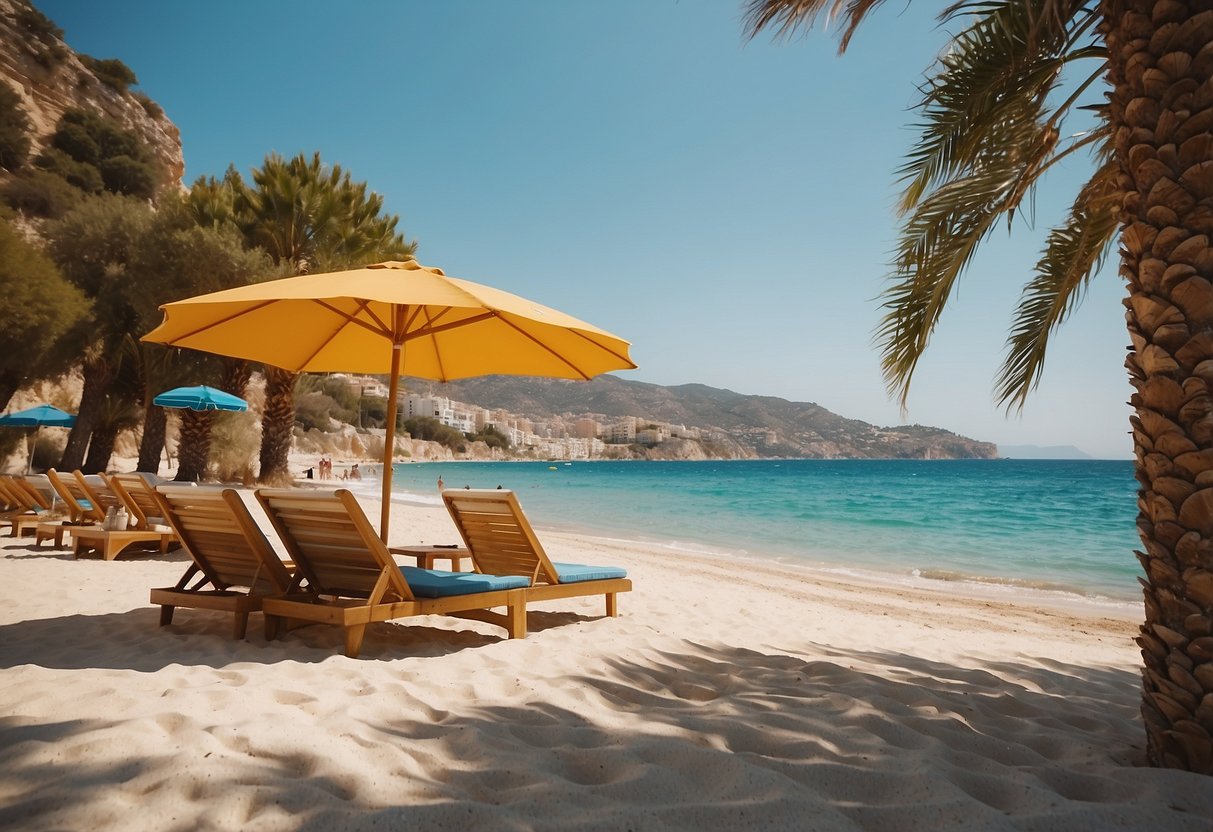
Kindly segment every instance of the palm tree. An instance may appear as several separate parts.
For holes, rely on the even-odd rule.
[[[367,190],[365,183],[357,183],[338,165],[326,166],[316,153],[309,158],[302,154],[288,160],[271,153],[260,169],[253,169],[248,186],[233,169],[228,171],[223,180],[203,179],[194,184],[190,202],[200,220],[213,223],[234,221],[250,244],[265,250],[274,262],[294,273],[341,268],[352,264],[412,257],[416,247],[396,232],[398,217],[383,214],[383,198]],[[260,481],[273,483],[288,477],[287,464],[294,423],[294,389],[299,375],[267,366],[265,409],[263,413]]]
[[[1137,523],[1143,545],[1145,617],[1138,639],[1144,659],[1142,709],[1150,764],[1213,774],[1213,395],[1213,132],[1213,12],[1207,4],[1172,0],[975,0],[948,6],[941,17],[964,26],[932,71],[919,103],[921,136],[903,165],[903,226],[878,332],[886,382],[903,404],[916,366],[957,279],[1000,218],[1011,219],[1038,180],[1061,158],[1085,150],[1094,160],[1092,176],[1079,190],[1066,220],[1051,232],[1016,312],[998,385],[1000,402],[1019,409],[1039,380],[1049,336],[1071,313],[1111,248],[1119,240],[1121,277],[1127,282],[1128,354],[1139,510]],[[824,12],[842,18],[841,51],[878,0],[748,0],[748,34],[771,28],[784,35],[813,25]],[[1097,126],[1063,140],[1062,121],[1083,106],[1097,115]]]

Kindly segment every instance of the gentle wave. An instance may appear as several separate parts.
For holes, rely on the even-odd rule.
[[[1057,592],[1127,602],[1138,599],[1135,518],[1135,486],[1129,461],[1077,461],[750,460],[730,462],[605,462],[413,463],[395,465],[393,498],[418,504],[438,505],[437,480],[441,475],[448,487],[513,488],[535,524],[594,536],[638,541],[655,548],[685,549],[906,576],[936,576],[932,580]]]

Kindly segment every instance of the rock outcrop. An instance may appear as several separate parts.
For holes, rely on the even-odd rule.
[[[32,154],[37,154],[54,131],[63,113],[73,108],[91,110],[108,117],[143,139],[154,155],[161,181],[168,186],[181,187],[185,168],[180,131],[152,101],[143,102],[131,91],[121,92],[100,79],[62,39],[46,31],[33,32],[21,23],[21,11],[28,5],[18,0],[0,0],[0,79],[14,89],[20,97],[31,127]]]

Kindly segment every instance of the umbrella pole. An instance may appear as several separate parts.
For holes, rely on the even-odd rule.
[[[391,507],[390,498],[392,479],[392,468],[397,410],[397,396],[402,344],[392,344],[392,355],[384,455],[384,462],[382,474],[381,509],[381,540],[386,544],[388,540],[390,511]]]

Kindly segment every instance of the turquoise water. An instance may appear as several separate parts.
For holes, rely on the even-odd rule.
[[[464,463],[396,464],[393,490],[406,500],[438,503],[436,481],[442,475],[447,487],[515,489],[533,524],[650,543],[657,552],[666,547],[797,561],[830,568],[869,570],[947,580],[976,580],[997,585],[1017,585],[1121,601],[1138,601],[1135,517],[1136,486],[1130,461],[912,460],[759,460],[688,462]]]

